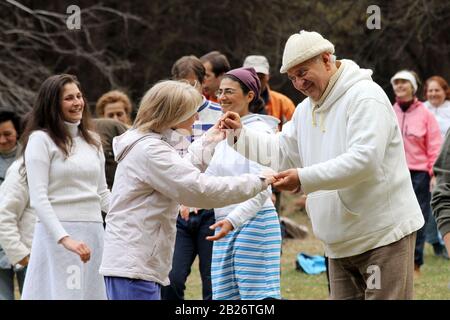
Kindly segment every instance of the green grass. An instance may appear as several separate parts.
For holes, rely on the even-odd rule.
[[[309,230],[309,234],[307,238],[300,240],[284,240],[282,245],[281,268],[281,289],[283,298],[291,300],[324,300],[328,298],[328,294],[327,281],[325,273],[318,275],[307,275],[296,270],[295,263],[296,257],[299,252],[303,252],[314,255],[323,253],[322,243],[313,236],[309,219],[304,211],[300,211],[293,203],[294,196],[287,194],[283,194],[282,207],[281,214],[295,220],[296,222],[307,226]],[[415,280],[414,288],[415,292],[415,299],[420,300],[446,300],[450,299],[450,261],[434,256],[431,246],[427,244],[425,248],[425,263],[422,267],[421,276]],[[191,300],[198,300],[202,299],[201,286],[198,264],[198,259],[196,259],[193,265],[191,274],[187,281],[186,299]],[[19,298],[19,294],[16,290],[16,298]]]
[[[323,254],[323,248],[322,244],[312,233],[309,219],[304,211],[300,211],[293,203],[294,196],[287,194],[283,194],[282,207],[281,214],[290,218],[301,224],[306,225],[309,229],[309,234],[306,239],[298,240],[294,240],[288,239],[283,241],[281,263],[281,289],[283,298],[291,300],[324,300],[328,298],[328,292],[327,281],[325,273],[318,275],[307,275],[296,270],[295,263],[296,257],[299,252],[303,252],[314,255],[317,254]],[[434,256],[431,246],[427,244],[425,248],[425,263],[421,269],[421,276],[415,280],[414,288],[416,300],[446,300],[450,299],[450,261]],[[201,282],[198,269],[198,260],[196,260],[187,282],[186,299],[190,300],[202,298],[201,291]]]

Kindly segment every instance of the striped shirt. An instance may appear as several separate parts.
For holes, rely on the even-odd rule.
[[[203,97],[203,102],[197,110],[199,118],[198,120],[194,122],[192,135],[187,139],[187,143],[184,141],[180,143],[175,144],[175,147],[180,156],[182,157],[187,154],[187,151],[190,144],[192,142],[200,137],[218,121],[222,114],[222,109],[220,105],[209,100]]]

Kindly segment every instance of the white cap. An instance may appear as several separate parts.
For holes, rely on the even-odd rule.
[[[254,68],[257,73],[262,73],[266,75],[270,75],[270,70],[269,63],[266,57],[261,55],[250,55],[245,58],[243,65],[244,68],[250,68],[250,67]]]
[[[392,86],[394,85],[394,81],[400,79],[404,80],[408,80],[412,85],[414,93],[415,94],[418,88],[418,86],[416,78],[413,73],[410,72],[406,70],[403,70],[398,72],[390,79]]]
[[[334,45],[317,32],[310,32],[302,30],[298,33],[291,35],[287,41],[284,50],[282,61],[282,66],[279,73],[286,73],[289,69],[324,52],[334,53]]]

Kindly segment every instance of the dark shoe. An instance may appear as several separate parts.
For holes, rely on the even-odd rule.
[[[435,255],[441,257],[445,259],[449,259],[448,253],[445,246],[440,243],[434,243],[433,246],[433,250]]]

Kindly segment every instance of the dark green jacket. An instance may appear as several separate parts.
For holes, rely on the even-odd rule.
[[[105,172],[107,184],[109,189],[111,190],[113,185],[115,173],[117,165],[116,161],[114,160],[114,156],[112,146],[112,142],[113,138],[122,134],[127,130],[126,126],[120,122],[112,119],[102,118],[97,118],[99,119],[94,119],[95,131],[100,135],[104,154],[105,156]]]
[[[450,131],[448,131],[446,135],[445,140],[440,152],[438,159],[437,159],[433,168],[434,174],[436,178],[436,186],[432,193],[432,199],[431,203],[434,215],[441,235],[443,236],[450,231]]]

